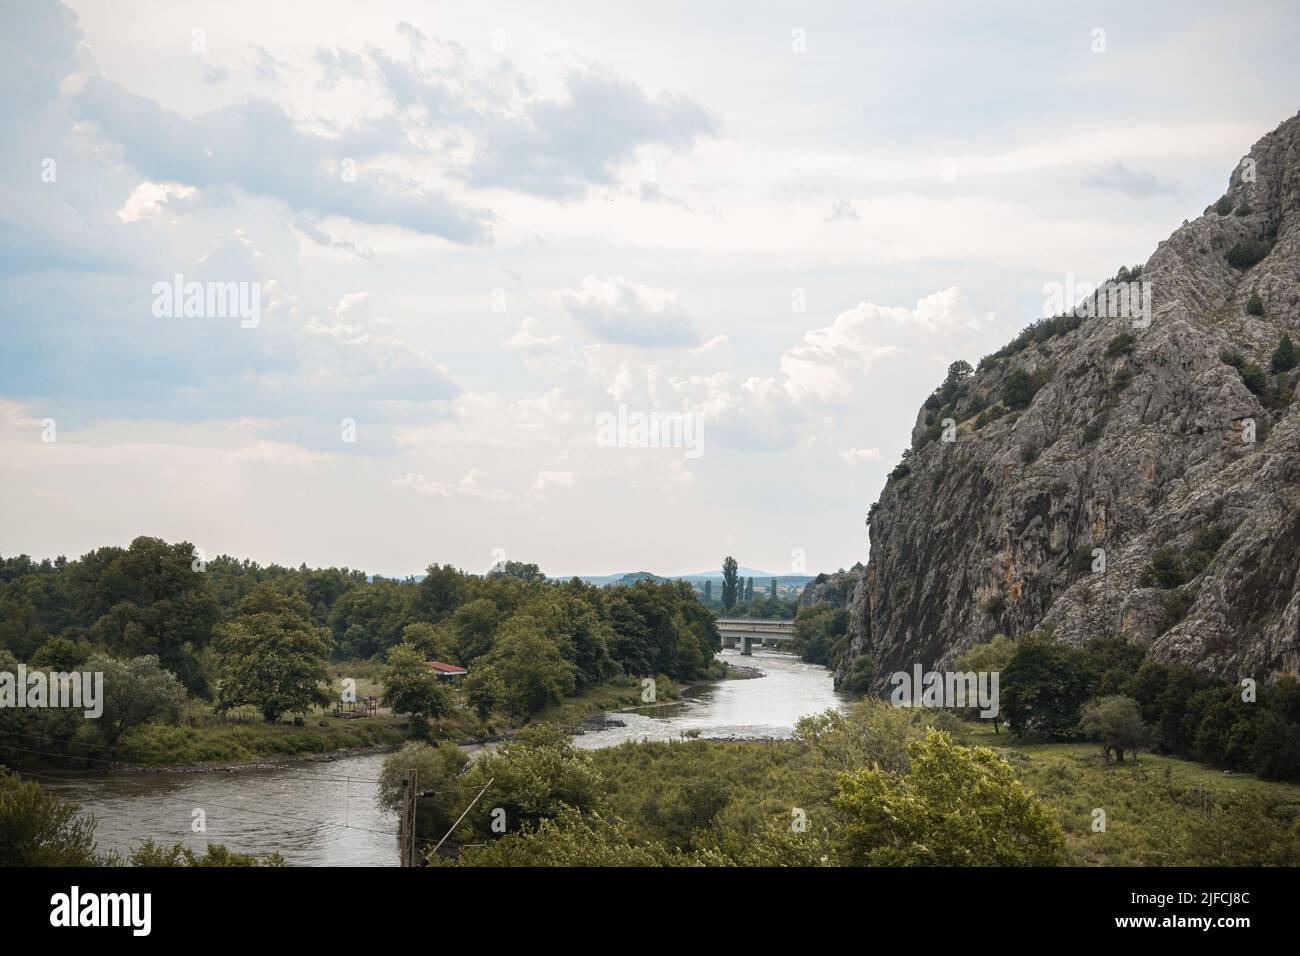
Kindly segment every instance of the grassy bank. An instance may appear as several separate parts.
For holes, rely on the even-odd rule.
[[[1300,786],[1226,774],[1199,763],[1143,753],[1136,764],[1106,765],[1095,744],[1038,744],[1019,742],[982,724],[959,724],[953,737],[968,745],[990,746],[1012,766],[1018,779],[1055,813],[1066,835],[1067,865],[1300,865]],[[725,804],[716,817],[717,830],[734,834],[756,833],[773,821],[788,820],[794,808],[802,809],[812,827],[829,820],[828,793],[814,784],[807,752],[794,741],[734,742],[699,740],[682,742],[638,743],[592,752],[592,760],[606,782],[609,804],[617,815],[630,822],[637,838],[678,845],[692,837],[686,825],[702,779],[720,782],[725,789]],[[1098,810],[1104,811],[1105,830],[1093,830]]]

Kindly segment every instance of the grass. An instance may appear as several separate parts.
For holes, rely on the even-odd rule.
[[[1072,865],[1148,865],[1160,861],[1170,829],[1181,829],[1205,816],[1205,808],[1222,804],[1227,797],[1253,797],[1284,818],[1300,812],[1300,785],[1262,780],[1248,774],[1229,774],[1200,763],[1162,755],[1141,753],[1137,763],[1106,764],[1095,743],[1037,743],[1020,741],[1005,732],[995,735],[989,722],[963,723],[955,736],[964,744],[990,747],[1011,764],[1021,782],[1055,810],[1067,837],[1067,858]],[[1105,811],[1105,832],[1093,832],[1094,810]]]

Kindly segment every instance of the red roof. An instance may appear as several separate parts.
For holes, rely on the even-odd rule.
[[[467,674],[467,668],[435,661],[428,661],[426,665],[433,669],[443,673],[460,675],[461,674]]]

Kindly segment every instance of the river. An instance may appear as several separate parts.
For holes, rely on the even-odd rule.
[[[43,786],[76,803],[96,818],[99,850],[127,850],[149,838],[164,844],[180,842],[200,851],[209,842],[256,855],[279,852],[291,866],[381,866],[398,864],[395,817],[375,805],[376,782],[386,755],[376,754],[252,771],[123,775],[92,775],[40,780]],[[575,736],[574,745],[591,750],[633,740],[668,740],[694,729],[704,738],[788,737],[799,716],[845,705],[832,688],[830,671],[781,652],[756,648],[751,658],[727,648],[719,656],[734,664],[758,667],[765,676],[693,686],[679,701],[614,714],[624,725]],[[195,810],[203,810],[206,832],[193,832]]]

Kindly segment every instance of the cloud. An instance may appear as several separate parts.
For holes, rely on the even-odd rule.
[[[553,350],[561,345],[563,339],[559,336],[541,336],[541,322],[532,316],[525,316],[517,333],[505,342],[506,349],[522,352],[545,352]]]
[[[973,309],[964,293],[955,286],[919,299],[914,309],[863,303],[837,316],[831,325],[808,331],[800,344],[781,355],[780,367],[785,376],[784,388],[794,401],[834,404],[846,400],[857,387],[862,377],[879,359],[917,351],[916,331],[947,337],[981,330],[994,320],[992,314],[979,315]]]
[[[720,131],[717,122],[703,106],[687,98],[667,95],[652,100],[637,84],[606,69],[569,72],[565,80],[567,100],[533,100],[515,115],[501,116],[490,121],[467,172],[468,182],[479,187],[501,187],[556,200],[583,199],[591,186],[615,184],[619,168],[632,160],[638,147],[654,144],[677,150],[689,149],[699,138],[714,136]]]
[[[699,341],[688,317],[678,304],[674,292],[642,285],[617,275],[602,279],[590,274],[583,281],[580,289],[562,289],[558,296],[563,309],[588,334],[605,342],[656,347],[692,345]]]
[[[381,121],[362,122],[334,139],[305,131],[276,103],[259,97],[188,118],[165,109],[150,99],[130,93],[116,83],[93,76],[75,101],[83,118],[93,121],[103,136],[120,145],[125,161],[148,178],[158,182],[176,182],[202,189],[235,188],[244,194],[279,199],[291,208],[315,216],[338,215],[360,223],[392,225],[462,243],[487,241],[492,213],[462,205],[437,188],[427,187],[400,173],[359,165],[366,159],[405,145],[395,126]],[[348,161],[357,164],[354,181],[349,179]]]
[[[850,465],[856,465],[868,461],[882,461],[881,451],[877,448],[871,448],[852,448],[846,449],[840,452],[840,456],[844,461]]]
[[[1152,196],[1177,193],[1176,187],[1161,181],[1153,173],[1131,169],[1116,159],[1107,165],[1095,167],[1083,176],[1081,181],[1083,185],[1093,188],[1115,191],[1134,198],[1147,198]]]

